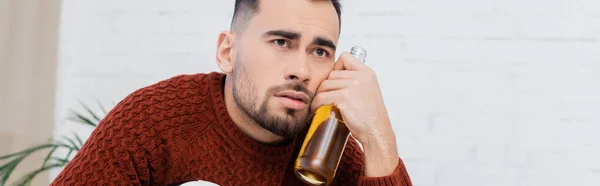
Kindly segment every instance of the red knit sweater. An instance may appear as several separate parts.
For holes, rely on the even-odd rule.
[[[192,181],[203,180],[222,185],[306,185],[293,174],[293,163],[304,136],[297,138],[286,146],[269,146],[258,143],[245,135],[232,121],[227,112],[222,91],[224,75],[214,72],[209,74],[180,75],[133,92],[118,104],[100,123],[81,149],[58,176],[51,185],[177,185]],[[412,185],[402,160],[390,176],[376,178],[366,178],[363,173],[363,154],[355,140],[350,138],[332,185]]]

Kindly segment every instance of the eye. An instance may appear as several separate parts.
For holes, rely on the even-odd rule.
[[[320,57],[325,57],[329,54],[328,53],[326,50],[322,49],[318,48],[320,49],[316,49],[314,52],[314,54]]]
[[[288,41],[283,39],[277,39],[273,40],[273,43],[277,45],[278,46],[282,47],[286,47],[288,45]]]

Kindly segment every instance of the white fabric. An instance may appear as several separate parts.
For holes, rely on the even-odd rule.
[[[211,182],[200,180],[196,181],[187,182],[181,185],[182,186],[218,186],[220,185]]]

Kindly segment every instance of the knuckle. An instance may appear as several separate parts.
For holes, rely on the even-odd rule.
[[[344,57],[351,57],[352,55],[348,52],[346,51],[342,53],[341,56]]]
[[[343,52],[345,53],[341,53],[343,54],[339,56],[345,61],[350,60],[355,60],[355,57],[348,52]]]

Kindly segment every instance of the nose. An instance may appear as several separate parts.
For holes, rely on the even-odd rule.
[[[306,57],[297,57],[297,59],[296,60],[292,60],[287,64],[285,72],[285,76],[286,80],[304,82],[302,83],[306,83],[309,81],[310,77],[310,71]]]

